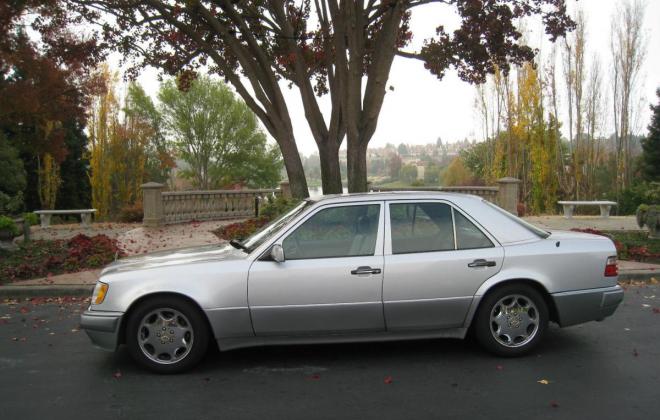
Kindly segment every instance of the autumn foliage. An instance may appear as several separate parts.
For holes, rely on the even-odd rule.
[[[123,252],[118,248],[117,241],[105,235],[88,236],[80,234],[68,240],[36,241],[22,245],[18,251],[6,255],[0,254],[0,283],[10,281],[35,278],[102,267],[113,261],[116,256],[124,256]]]
[[[10,146],[18,150],[28,172],[28,200],[33,196],[42,198],[36,205],[47,208],[54,207],[61,181],[59,169],[69,154],[67,139],[80,133],[86,122],[86,109],[92,94],[102,88],[93,71],[96,63],[102,56],[102,50],[92,37],[82,35],[79,26],[82,22],[80,17],[75,18],[60,0],[25,0],[0,2],[0,129]],[[32,198],[31,207],[35,204]]]
[[[431,73],[442,79],[448,70],[455,69],[464,81],[481,82],[497,68],[506,73],[511,65],[530,61],[537,52],[526,45],[517,24],[522,18],[538,16],[552,42],[573,28],[574,23],[567,14],[564,0],[505,0],[443,1],[448,13],[426,8],[438,18],[436,35],[426,40],[420,51],[408,50],[413,36],[410,21],[413,9],[423,10],[433,2],[424,0],[368,1],[305,0],[301,1],[133,1],[69,0],[90,22],[97,22],[104,12],[112,16],[113,24],[103,25],[104,40],[132,60],[134,74],[143,66],[157,67],[172,75],[207,68],[225,78],[234,88],[280,146],[293,195],[299,198],[309,195],[294,135],[289,107],[282,90],[281,80],[297,88],[311,133],[319,149],[324,193],[341,193],[342,187],[338,151],[345,137],[347,144],[347,175],[349,192],[366,191],[366,149],[375,132],[387,89],[387,82],[395,56],[420,60]],[[324,116],[318,96],[329,95],[330,112]],[[443,26],[456,16],[457,30],[449,31]]]

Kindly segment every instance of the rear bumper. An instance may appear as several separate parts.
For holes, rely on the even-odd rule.
[[[119,312],[113,312],[95,311],[87,310],[81,316],[81,328],[85,330],[94,345],[104,350],[115,351],[119,343],[119,329],[120,323],[123,313]]]
[[[624,292],[620,286],[616,285],[611,287],[580,290],[556,293],[551,295],[554,301],[558,314],[559,322],[560,326],[564,327],[578,324],[590,321],[601,320],[613,314],[623,299]]]

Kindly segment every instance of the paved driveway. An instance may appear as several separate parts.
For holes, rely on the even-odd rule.
[[[0,305],[0,410],[2,418],[181,419],[257,418],[261,419],[358,418],[414,418],[509,419],[513,418],[642,419],[657,418],[660,407],[660,313],[660,286],[629,287],[621,309],[610,319],[564,330],[552,328],[543,347],[532,356],[516,359],[500,359],[489,356],[472,343],[459,340],[260,348],[212,354],[194,372],[176,376],[156,376],[138,369],[123,350],[115,354],[93,349],[84,333],[77,330],[81,302],[66,303]]]

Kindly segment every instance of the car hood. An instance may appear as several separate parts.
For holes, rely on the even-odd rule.
[[[178,265],[208,261],[216,261],[244,259],[247,255],[244,251],[239,250],[228,244],[215,244],[210,245],[182,248],[163,251],[123,258],[116,261],[105,267],[101,272],[101,276],[118,272],[138,270],[159,267]]]

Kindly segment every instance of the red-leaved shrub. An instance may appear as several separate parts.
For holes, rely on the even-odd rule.
[[[3,256],[0,260],[0,283],[7,281],[44,277],[50,274],[59,274],[101,267],[108,264],[114,260],[116,256],[120,257],[126,255],[119,248],[116,240],[104,235],[96,235],[91,237],[80,234],[68,240],[54,240],[50,241],[38,240],[23,245],[16,251]]]

